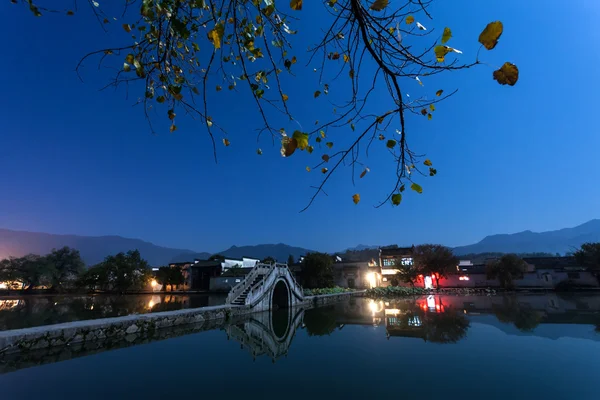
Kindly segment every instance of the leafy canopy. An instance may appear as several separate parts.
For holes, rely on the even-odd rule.
[[[216,161],[218,142],[229,148],[244,132],[228,132],[227,121],[214,119],[211,113],[223,104],[215,93],[225,90],[249,95],[257,118],[247,125],[256,128],[257,135],[268,134],[278,144],[283,157],[297,156],[299,150],[317,161],[307,171],[320,170],[322,174],[314,177],[320,181],[304,210],[322,193],[331,176],[344,166],[351,167],[352,181],[357,173],[363,178],[368,151],[386,154],[392,159],[395,177],[389,184],[389,193],[379,204],[400,205],[405,184],[419,194],[424,190],[414,179],[437,175],[430,161],[424,170],[420,165],[421,156],[408,146],[408,138],[417,133],[409,122],[422,116],[431,121],[439,104],[457,92],[450,80],[445,84],[450,90],[426,85],[429,77],[482,65],[478,52],[474,58],[464,57],[462,51],[448,44],[453,40],[451,27],[435,27],[430,10],[432,0],[328,0],[306,3],[301,0],[127,0],[109,2],[105,0],[79,0],[90,7],[74,7],[72,1],[45,1],[52,9],[39,4],[37,0],[10,0],[28,7],[35,17],[63,14],[70,18],[91,10],[103,30],[121,30],[122,45],[95,50],[84,56],[75,69],[79,72],[85,64],[95,59],[99,66],[115,72],[106,87],[126,87],[127,93],[135,92],[151,131],[155,132],[155,118],[165,117],[171,133],[177,131],[177,122],[184,116],[193,118],[208,133]],[[308,63],[315,73],[315,80],[299,86],[313,97],[321,115],[314,123],[297,114],[305,107],[302,93],[289,90],[290,79]],[[503,22],[493,21],[484,28],[478,39],[483,49],[493,50],[503,33]],[[513,86],[519,79],[517,66],[507,61],[491,75],[499,84]],[[304,27],[307,33],[322,32],[320,40],[308,46],[308,53],[292,48],[304,37],[298,27]],[[333,90],[345,101],[324,100]],[[361,197],[358,192],[351,198],[356,204]],[[338,140],[344,144],[331,153]],[[259,148],[251,150],[261,156],[263,150]],[[317,25],[314,13],[320,13]]]

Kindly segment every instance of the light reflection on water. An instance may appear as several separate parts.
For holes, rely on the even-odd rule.
[[[14,373],[7,368],[0,377],[0,386],[8,398],[83,398],[139,398],[198,397],[239,398],[243,396],[255,398],[325,398],[394,397],[428,399],[450,398],[481,399],[598,399],[597,370],[600,354],[600,296],[562,295],[544,295],[492,296],[435,296],[396,300],[353,299],[330,306],[308,310],[284,310],[274,313],[261,313],[205,328],[211,330],[179,336],[175,331],[171,338],[90,355],[18,370],[18,359],[11,360]]]
[[[0,297],[0,330],[9,330],[81,320],[95,319],[135,314],[219,305],[223,304],[226,296],[222,295],[205,294],[179,295],[166,293],[165,294],[131,295],[98,295],[92,296],[78,295],[74,296],[62,295],[47,296],[41,295],[17,296],[10,296]]]

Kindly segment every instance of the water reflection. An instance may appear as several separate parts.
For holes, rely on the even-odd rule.
[[[287,355],[293,339],[298,328],[301,326],[304,314],[304,309],[283,309],[278,311],[261,313],[250,315],[245,321],[238,323],[232,323],[225,328],[228,339],[233,339],[241,343],[241,348],[248,351],[254,359],[261,356],[267,356],[274,362],[279,358]]]
[[[159,295],[125,295],[121,296],[107,295],[85,296],[36,296],[4,297],[0,299],[0,330],[9,330],[81,320],[95,319],[153,312],[157,312],[217,305],[224,304],[225,297],[221,295],[181,295],[161,294]]]

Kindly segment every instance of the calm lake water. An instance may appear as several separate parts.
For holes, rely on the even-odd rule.
[[[553,294],[485,297],[433,296],[390,302],[357,298],[324,308],[258,314],[219,328],[138,345],[105,351],[9,372],[7,368],[0,376],[1,399],[92,399],[241,398],[328,399],[383,398],[426,399],[600,399],[598,380],[600,361],[600,296],[559,296]]]
[[[0,330],[16,329],[67,322],[121,316],[135,314],[176,310],[184,308],[194,308],[224,304],[227,295],[217,294],[172,295],[168,294],[156,294],[152,295],[120,295],[68,296],[55,295],[51,296],[34,295],[24,296],[6,296],[0,297]]]

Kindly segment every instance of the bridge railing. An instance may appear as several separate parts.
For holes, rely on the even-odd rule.
[[[247,274],[243,280],[232,288],[228,295],[226,299],[226,303],[230,303],[234,301],[238,297],[242,294],[242,293],[247,287],[247,285],[250,285],[259,274],[266,274],[273,267],[269,264],[257,263],[255,267]]]

